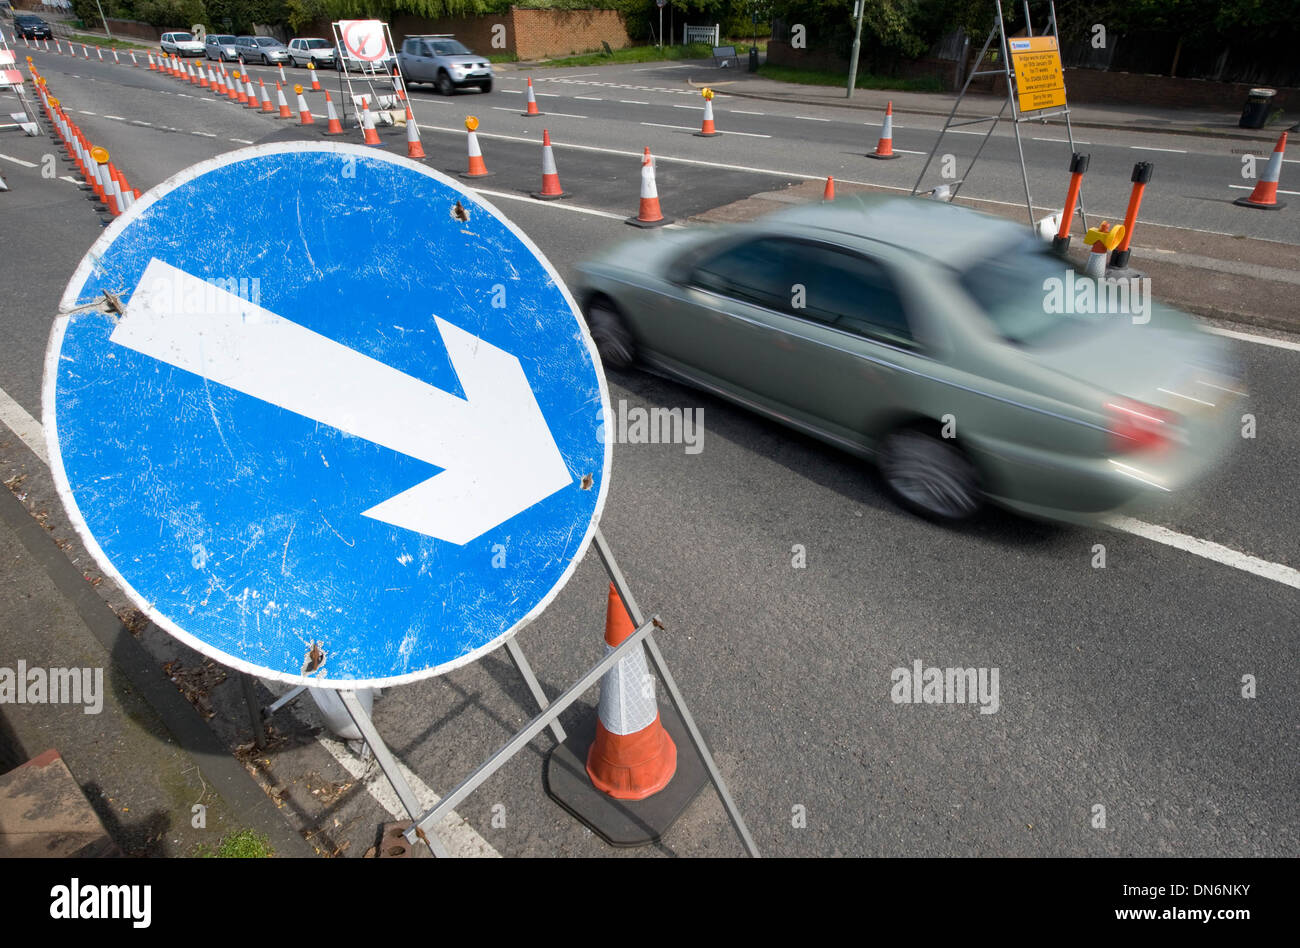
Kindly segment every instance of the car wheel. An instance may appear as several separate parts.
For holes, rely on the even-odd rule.
[[[880,470],[887,487],[903,505],[927,518],[948,522],[959,522],[970,518],[984,505],[978,472],[953,439],[944,439],[919,428],[903,428],[885,437],[881,450]]]
[[[480,88],[483,93],[489,93],[492,91],[493,85],[491,81],[480,84]]]
[[[438,93],[444,96],[451,96],[454,92],[454,86],[449,76],[444,72],[440,72],[437,79],[437,89]]]
[[[630,366],[635,360],[635,342],[623,316],[614,303],[604,296],[597,296],[586,306],[586,318],[590,332],[602,361],[608,366],[623,368]]]

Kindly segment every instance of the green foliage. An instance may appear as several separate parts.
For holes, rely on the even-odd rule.
[[[223,837],[214,853],[206,844],[200,844],[195,851],[195,855],[200,858],[269,858],[275,855],[266,836],[249,829],[229,833]]]
[[[208,13],[202,0],[135,0],[132,18],[146,22],[158,27],[178,29],[187,29],[194,24],[207,22]]]
[[[764,64],[759,67],[759,75],[775,80],[801,84],[845,87],[846,77],[843,73]],[[900,78],[887,76],[858,73],[854,88],[876,90],[892,90],[912,92],[944,92],[943,83],[936,77]]]
[[[636,46],[613,51],[612,55],[601,51],[545,61],[544,65],[550,67],[587,66],[620,63],[637,63],[684,59],[706,59],[712,56],[712,47],[708,44],[691,44],[660,47],[656,46]]]

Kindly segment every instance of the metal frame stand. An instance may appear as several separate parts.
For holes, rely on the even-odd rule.
[[[596,529],[593,542],[610,581],[614,585],[636,627],[633,634],[589,669],[579,680],[554,701],[548,700],[523,652],[513,638],[505,641],[507,652],[542,711],[432,808],[423,809],[371,720],[352,691],[338,691],[341,700],[413,822],[403,835],[411,843],[422,841],[436,857],[450,855],[432,829],[436,824],[547,727],[561,745],[567,737],[557,718],[630,651],[643,646],[707,773],[749,856],[758,857],[758,850],[653,636],[653,630],[664,628],[657,616],[645,617],[600,530]],[[296,696],[291,692],[279,701],[286,702]]]
[[[345,58],[339,65],[340,118],[341,123],[347,122],[349,109],[360,127],[361,117],[356,105],[351,73]],[[397,99],[397,87],[393,80],[393,76],[380,71],[371,64],[362,63],[359,75],[369,89],[368,101],[372,113],[380,111],[381,98],[375,86],[375,81],[382,77],[386,83],[394,86],[390,98],[395,106]],[[406,85],[388,22],[383,22],[383,29],[388,51],[393,55],[402,89],[405,95]],[[331,26],[337,56],[346,51],[338,21],[332,21]]]
[[[991,123],[964,175],[953,184],[951,195],[954,200],[1010,104],[1030,226],[1036,228],[1022,140],[1019,129],[1020,123],[1064,116],[1071,154],[1076,151],[1068,104],[1059,111],[1023,113],[1018,108],[1008,48],[1002,0],[996,0],[996,14],[992,28],[975,62],[975,67],[966,78],[947,119],[926,160],[911,193],[916,195],[928,169],[938,151],[944,135],[950,128],[987,122]],[[1005,78],[1007,98],[997,114],[956,122],[952,121],[974,77],[999,74]],[[996,35],[999,41],[1001,69],[979,69]],[[1060,46],[1054,0],[1049,0],[1050,20],[1048,29],[1042,35],[1051,35],[1057,40],[1058,54]],[[1027,36],[1033,36],[1028,0],[1023,0]],[[1085,231],[1087,227],[1083,198],[1080,192],[1078,203],[1078,214]]]

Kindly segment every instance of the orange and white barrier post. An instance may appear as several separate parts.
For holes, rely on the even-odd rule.
[[[662,214],[658,197],[653,158],[647,145],[644,150],[641,173],[641,187],[639,209],[637,217],[626,219],[627,223],[644,228],[663,226],[671,221]]]
[[[408,153],[408,159],[423,159],[427,157],[423,149],[419,134],[418,127],[408,101],[406,108],[406,130]]]
[[[362,111],[362,118],[361,125],[363,132],[363,140],[364,144],[372,146],[380,146],[383,144],[378,135],[374,123],[373,118],[368,107],[368,100],[363,96],[361,105]]]
[[[476,178],[489,176],[490,172],[486,168],[476,134],[479,122],[475,116],[468,116],[465,121],[467,132],[468,170],[459,176],[465,178]]]
[[[1240,198],[1234,201],[1235,205],[1267,210],[1279,210],[1286,206],[1285,202],[1277,201],[1277,195],[1288,132],[1283,131],[1280,136],[1273,152],[1252,193],[1247,197]]]
[[[702,124],[700,131],[695,133],[696,137],[715,137],[720,134],[715,127],[712,103],[714,96],[713,90],[706,87],[701,92],[705,102]]]
[[[524,117],[539,117],[543,114],[539,111],[535,96],[531,76],[527,80],[527,94],[526,111],[520,114]]]
[[[303,88],[301,84],[296,84],[294,88],[297,98],[297,106],[299,114],[299,125],[309,125],[314,123],[314,119],[306,101],[303,95]]]
[[[587,755],[586,769],[593,786],[607,795],[619,800],[642,800],[664,789],[676,774],[677,748],[661,720],[643,646],[638,647],[612,667],[602,678],[596,735]],[[611,582],[608,596],[605,638],[607,654],[633,634],[636,628]]]
[[[1057,235],[1053,239],[1053,251],[1063,257],[1067,253],[1070,242],[1070,230],[1081,187],[1082,179],[1088,168],[1090,160],[1090,155],[1076,152],[1072,154],[1070,169],[1071,177]]]
[[[1131,177],[1133,186],[1123,225],[1124,229],[1123,236],[1117,247],[1111,255],[1107,272],[1118,271],[1127,271],[1130,258],[1130,244],[1133,234],[1145,187],[1150,182],[1153,172],[1153,163],[1143,161],[1135,164]]]
[[[544,129],[543,134],[542,163],[542,187],[540,191],[531,193],[533,197],[540,200],[554,200],[567,196],[560,183],[551,141],[548,130]]]
[[[330,93],[326,91],[327,120],[328,120],[326,135],[339,135],[344,134],[344,130],[342,126],[334,106]]]
[[[281,83],[276,82],[277,92],[278,119],[291,119],[292,115],[283,90]]]
[[[894,153],[892,147],[892,100],[887,105],[881,132],[876,150],[866,156],[876,159],[884,160],[895,159],[901,156]]]

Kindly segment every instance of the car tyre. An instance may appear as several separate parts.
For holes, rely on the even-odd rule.
[[[451,96],[454,92],[455,88],[449,76],[446,72],[440,72],[437,78],[436,84],[438,93],[444,96]]]
[[[885,438],[881,448],[880,469],[885,484],[902,505],[928,519],[940,522],[957,523],[972,518],[983,507],[983,494],[977,469],[954,439],[945,439],[917,426],[895,430]]]
[[[493,86],[493,84],[490,80],[481,84],[480,88],[483,93],[491,93]]]
[[[629,367],[635,361],[636,353],[635,341],[623,315],[612,301],[603,296],[597,296],[588,303],[585,314],[590,333],[603,363],[607,366],[621,368]]]

